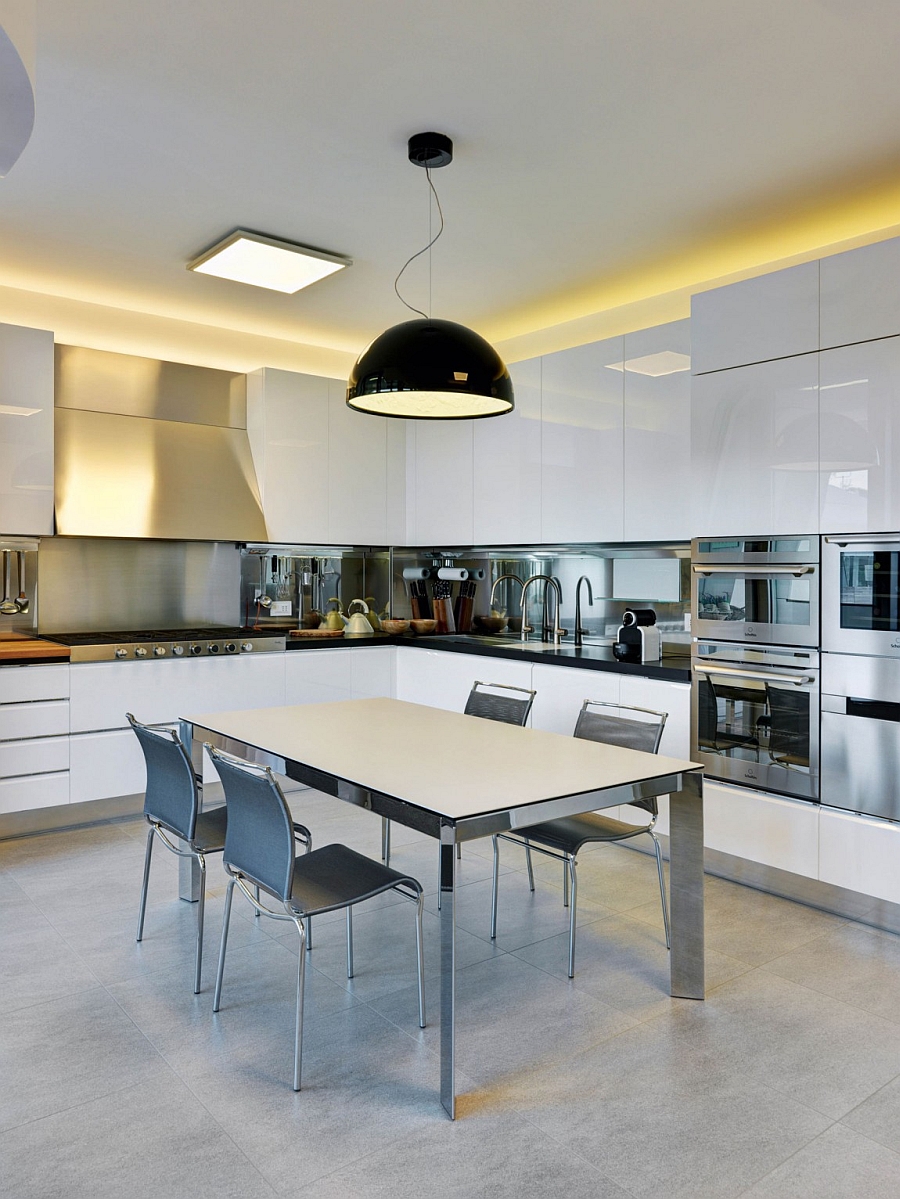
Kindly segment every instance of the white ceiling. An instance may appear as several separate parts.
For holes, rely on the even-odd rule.
[[[464,322],[499,341],[598,311],[607,284],[764,227],[769,229],[900,179],[900,17],[896,0],[566,0],[554,5],[488,0],[40,0],[36,68],[37,115],[31,143],[0,188],[0,319],[34,312],[37,292],[71,338],[91,342],[91,326],[187,329],[182,357],[190,358],[190,331],[250,368],[281,344],[306,348],[325,373],[337,373],[378,331],[410,315],[393,296],[392,279],[404,260],[428,239],[426,176],[405,159],[406,138],[431,127],[455,139],[456,161],[435,175],[448,224],[434,255],[434,314]],[[184,262],[238,225],[353,257],[355,266],[293,297],[185,272]],[[428,279],[422,266],[407,273],[408,298],[424,307]],[[116,345],[108,330],[94,344]]]

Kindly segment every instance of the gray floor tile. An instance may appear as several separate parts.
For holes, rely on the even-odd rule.
[[[900,1192],[900,1156],[839,1124],[835,1124],[752,1187],[745,1194],[745,1199],[796,1199],[807,1196],[823,1199],[894,1199]]]
[[[609,845],[605,846],[586,846],[578,855],[577,868],[579,897],[615,911],[625,911],[647,904],[660,904],[658,876],[655,857],[620,846]],[[563,886],[563,869],[561,863],[537,853],[533,856],[535,877],[561,890]],[[524,860],[523,852],[510,846],[509,854],[510,860]],[[504,845],[501,860],[508,854]]]
[[[0,1012],[9,1012],[97,986],[98,978],[85,962],[75,953],[42,913],[31,904],[3,908],[0,920]]]
[[[244,1199],[248,1196],[274,1196],[274,1191],[183,1084],[169,1073],[70,1110],[0,1134],[4,1192],[19,1199],[123,1199]]]
[[[97,988],[4,1015],[0,1043],[0,1076],[5,1084],[0,1089],[0,1127],[10,1127],[67,1109],[165,1073],[165,1064],[145,1037],[103,988]]]
[[[379,1199],[401,1195],[439,1195],[441,1199],[519,1199],[521,1195],[550,1199],[629,1199],[627,1194],[582,1158],[567,1151],[518,1116],[474,1113],[455,1124],[434,1122],[412,1137],[406,1136],[321,1179],[286,1192],[293,1199]]]
[[[900,1076],[887,1084],[842,1118],[842,1123],[900,1154]]]

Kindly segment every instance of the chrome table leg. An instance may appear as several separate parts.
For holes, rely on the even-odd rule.
[[[191,852],[190,847],[186,842],[173,838],[180,849],[190,856],[179,857],[179,898],[189,902],[199,902],[201,891],[201,871],[196,858]]]
[[[456,846],[455,826],[442,823],[440,840],[441,944],[441,1068],[441,1102],[451,1119],[455,1119],[456,1090],[455,1085],[455,954]]]
[[[670,795],[670,929],[671,945],[670,968],[670,993],[674,996],[698,999],[705,999],[704,954],[703,796],[703,780],[699,771],[682,774],[682,789]]]

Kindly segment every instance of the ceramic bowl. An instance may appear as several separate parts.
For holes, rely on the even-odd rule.
[[[407,632],[410,626],[410,621],[403,619],[382,618],[380,624],[381,629],[389,635],[398,635]]]
[[[493,615],[484,615],[482,616],[476,616],[474,622],[478,629],[490,633],[500,633],[507,627],[507,619],[505,616]]]
[[[414,619],[410,621],[410,626],[417,635],[421,635],[430,634],[434,632],[437,626],[437,621],[433,619]]]

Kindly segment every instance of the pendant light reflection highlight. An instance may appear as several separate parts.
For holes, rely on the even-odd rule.
[[[347,405],[357,411],[385,417],[427,420],[477,419],[502,415],[514,410],[513,387],[509,372],[496,350],[476,332],[455,322],[433,318],[422,313],[422,319],[409,320],[392,327],[375,338],[359,357],[351,372],[347,390]],[[404,304],[415,312],[419,312],[400,295],[397,283],[411,260],[430,249],[443,230],[443,217],[430,172],[452,161],[452,141],[442,134],[417,134],[409,140],[409,161],[426,169],[431,193],[437,203],[442,223],[437,235],[405,264],[395,282],[395,290]]]

